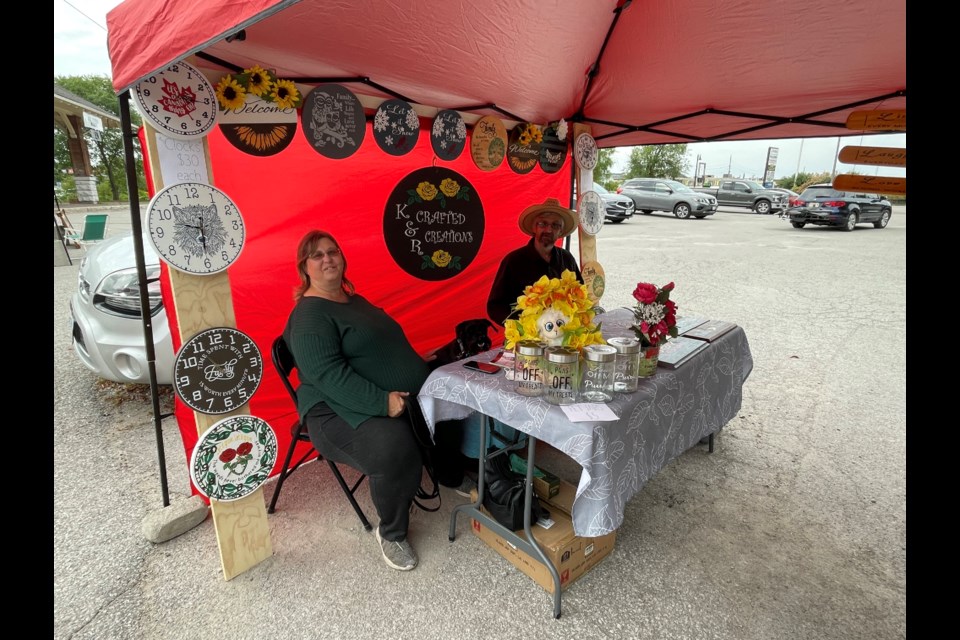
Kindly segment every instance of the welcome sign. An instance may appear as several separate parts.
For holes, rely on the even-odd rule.
[[[485,224],[482,202],[473,186],[460,173],[441,167],[430,167],[413,171],[399,182],[388,198],[383,219],[383,234],[388,250],[395,261],[405,272],[422,280],[437,281],[450,279],[462,272],[474,260],[482,243]]]

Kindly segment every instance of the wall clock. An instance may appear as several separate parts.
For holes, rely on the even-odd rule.
[[[224,501],[237,500],[253,493],[267,480],[275,464],[277,456],[277,441],[275,433],[266,421],[255,416],[244,415],[225,418],[212,425],[199,439],[192,452],[190,462],[190,476],[199,491],[208,498]]]
[[[580,196],[577,210],[581,228],[587,233],[591,235],[595,235],[602,229],[605,217],[603,199],[594,191],[587,191]]]
[[[238,409],[248,402],[259,386],[262,377],[263,367],[261,353],[252,339],[237,329],[226,327],[215,327],[200,332],[184,343],[176,356],[173,377],[175,391],[183,402],[196,411],[206,414],[222,414]]]
[[[140,81],[132,92],[135,106],[142,116],[156,129],[175,136],[197,137],[204,136],[211,130],[216,120],[218,107],[215,91],[205,76],[192,66],[183,62],[176,62],[155,74]]]
[[[239,211],[236,206],[223,192],[209,184],[194,182],[185,182],[166,187],[155,195],[149,203],[146,216],[150,238],[159,256],[170,266],[184,272],[199,275],[207,275],[217,273],[225,269],[237,259],[243,246],[245,238],[245,227]]]
[[[596,166],[598,159],[598,148],[595,139],[588,133],[584,132],[576,137],[574,147],[574,152],[575,160],[582,170],[591,170]]]

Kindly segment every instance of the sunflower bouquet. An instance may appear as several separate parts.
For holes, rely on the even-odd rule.
[[[514,306],[513,314],[519,312],[517,319],[507,319],[505,323],[505,347],[511,351],[518,341],[529,339],[541,340],[552,346],[563,346],[580,350],[588,344],[605,344],[599,325],[594,324],[594,304],[588,296],[586,286],[579,283],[574,272],[565,269],[560,278],[551,279],[544,275],[535,283],[526,287]]]

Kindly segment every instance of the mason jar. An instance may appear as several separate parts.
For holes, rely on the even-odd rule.
[[[607,343],[616,349],[616,355],[614,373],[614,391],[629,393],[635,392],[638,387],[638,379],[640,356],[640,344],[638,339],[627,337],[608,338]]]
[[[564,347],[546,347],[545,352],[545,372],[544,387],[545,399],[552,404],[559,405],[574,404],[577,400],[577,395],[579,380],[579,362],[580,356],[577,350]]]
[[[515,389],[518,394],[531,397],[543,395],[544,367],[543,358],[546,344],[535,340],[524,340],[518,342],[515,349],[515,362],[514,379],[516,383]]]
[[[600,403],[609,402],[613,398],[615,365],[617,351],[612,345],[592,344],[584,347],[583,351],[584,361],[581,375],[580,396],[581,401]]]

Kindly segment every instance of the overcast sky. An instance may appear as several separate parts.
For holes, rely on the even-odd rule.
[[[838,137],[782,140],[764,140],[745,142],[688,143],[689,174],[693,174],[697,157],[706,164],[706,174],[718,176],[728,172],[743,177],[762,176],[768,149],[773,146],[779,149],[775,178],[790,176],[799,171],[811,173],[836,170],[839,174],[854,171],[863,174],[902,177],[906,175],[905,168],[858,166],[836,162]],[[112,75],[106,43],[106,13],[119,4],[120,0],[54,0],[54,76],[87,75]],[[850,145],[906,148],[906,134],[890,134],[867,136],[845,136],[839,139],[840,148]],[[625,159],[629,154],[630,148],[620,148],[618,158]]]

